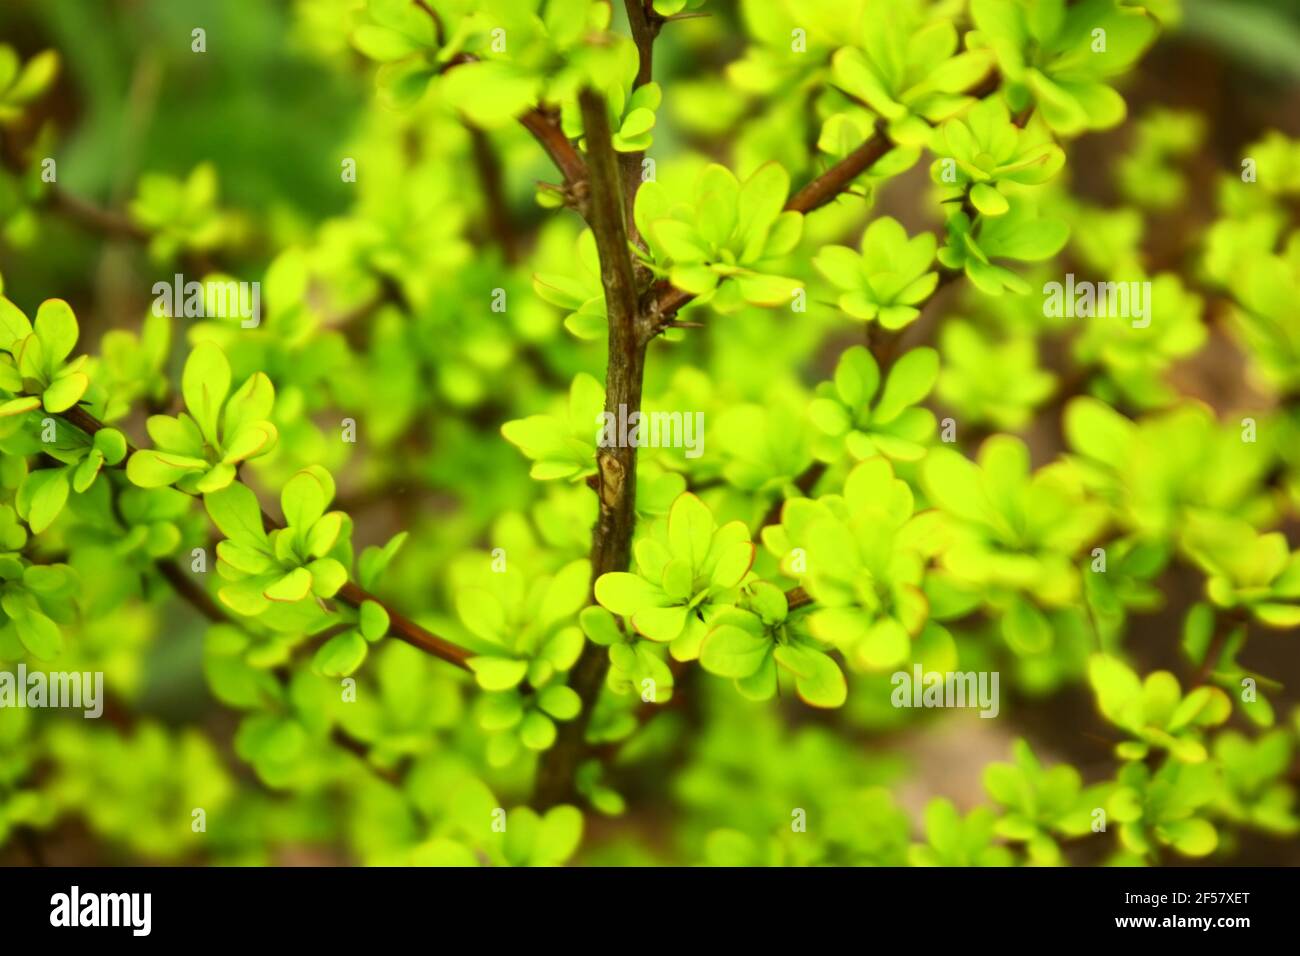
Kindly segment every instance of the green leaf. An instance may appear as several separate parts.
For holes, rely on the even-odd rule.
[[[270,379],[264,373],[258,372],[248,378],[245,382],[230,398],[225,407],[222,424],[222,431],[227,440],[236,435],[246,426],[256,423],[270,424],[265,421],[271,416],[275,398],[274,387]]]
[[[29,474],[20,493],[20,511],[25,511],[28,523],[34,533],[40,534],[53,523],[65,506],[69,493],[69,468],[55,468],[35,471]]]
[[[26,64],[17,80],[4,94],[5,99],[12,103],[24,103],[43,93],[53,81],[58,71],[60,62],[59,54],[53,50],[46,50],[32,57]]]
[[[344,565],[336,559],[324,557],[313,561],[306,568],[311,577],[311,593],[321,598],[332,598],[346,582],[348,577],[347,571]]]
[[[612,646],[622,643],[624,636],[615,618],[604,607],[590,606],[583,609],[579,616],[579,623],[583,632],[593,643],[603,646]]]
[[[981,183],[973,186],[970,195],[972,203],[979,212],[989,216],[999,216],[1005,214],[1010,208],[1006,198],[995,188],[989,185]]]
[[[368,57],[379,62],[391,62],[410,55],[421,48],[421,44],[414,38],[396,30],[372,24],[362,24],[353,31],[352,40],[357,49]]]
[[[64,377],[57,379],[43,392],[42,399],[45,409],[52,413],[61,413],[75,405],[86,392],[90,384],[90,379],[84,372],[74,372]]]
[[[687,563],[693,569],[701,566],[709,550],[716,524],[711,512],[695,495],[688,492],[679,496],[670,510],[668,521],[668,534],[669,546],[675,558]]]
[[[263,596],[268,600],[279,603],[294,603],[305,598],[311,590],[313,581],[312,573],[305,568],[300,567],[292,570],[264,589]]]
[[[526,715],[519,728],[519,736],[522,743],[530,749],[539,751],[548,749],[554,742],[557,735],[557,730],[553,721],[544,714],[538,711],[531,711]]]
[[[387,611],[377,602],[370,600],[366,600],[361,603],[359,611],[359,625],[361,633],[367,640],[373,642],[378,640],[386,634],[390,625],[390,620]]]
[[[48,367],[51,372],[71,354],[79,335],[78,323],[68,303],[60,299],[45,300],[39,307],[34,325],[34,332],[42,343]]]
[[[33,328],[31,322],[21,310],[8,298],[0,297],[0,348],[12,352],[15,345],[33,333]]]
[[[507,690],[517,686],[523,679],[528,669],[527,661],[507,658],[486,656],[470,657],[467,662],[474,674],[479,685],[486,690],[494,691]]]
[[[1089,679],[1098,697],[1098,703],[1103,713],[1109,720],[1122,726],[1127,709],[1141,695],[1141,683],[1133,671],[1117,659],[1103,655],[1095,655],[1090,659],[1088,667]]]
[[[1209,855],[1218,847],[1218,836],[1214,826],[1205,820],[1193,819],[1163,822],[1159,827],[1158,831],[1164,840],[1169,843],[1180,853],[1186,856],[1199,857]]]
[[[347,631],[332,638],[323,644],[316,653],[313,661],[314,667],[326,676],[339,677],[350,675],[360,666],[366,657],[368,646],[366,640],[357,631]]]
[[[581,699],[577,693],[567,686],[561,685],[555,685],[544,688],[538,695],[537,702],[539,707],[557,720],[570,720],[577,716],[581,709]]]
[[[34,657],[41,660],[50,660],[59,656],[62,650],[62,635],[56,624],[48,617],[38,611],[30,610],[25,614],[11,618],[23,647]]]
[[[268,537],[264,527],[259,503],[253,491],[241,483],[234,483],[221,490],[204,495],[204,501],[207,512],[220,531],[229,539],[252,549],[265,551],[269,549]]]
[[[756,635],[740,627],[732,625],[723,625],[716,628],[707,635],[700,649],[700,664],[705,670],[723,677],[738,678],[746,677],[756,672],[772,649],[773,645],[771,640],[761,635]]]
[[[219,347],[210,341],[203,341],[195,347],[186,362],[182,377],[182,391],[187,409],[198,425],[207,443],[215,447],[219,447],[218,419],[221,408],[229,392],[231,381],[231,372],[228,360]]]
[[[542,818],[536,834],[531,853],[531,864],[540,866],[561,864],[568,860],[577,849],[581,841],[583,829],[583,816],[576,808],[568,805],[561,805],[551,809]]]
[[[616,614],[630,616],[642,608],[664,606],[665,597],[662,591],[638,575],[624,572],[613,572],[602,575],[596,582],[594,591],[597,601],[604,607]]]
[[[14,398],[0,404],[0,419],[6,418],[27,413],[41,407],[42,401],[40,397],[32,396]]]
[[[880,400],[873,414],[873,420],[884,422],[892,421],[907,407],[917,404],[931,391],[938,376],[939,368],[939,355],[933,348],[923,347],[910,350],[899,359],[889,374]]]
[[[847,698],[847,684],[843,673],[836,662],[828,655],[811,647],[788,644],[775,648],[774,655],[778,663],[795,674],[797,693],[804,702],[812,706],[824,708],[834,708],[842,706]]]
[[[1050,649],[1052,641],[1052,629],[1045,615],[1029,601],[1017,598],[1003,616],[1002,631],[1010,647],[1018,653],[1027,655],[1040,654]]]
[[[298,472],[286,484],[281,494],[281,503],[286,522],[291,527],[308,529],[318,521],[324,513],[332,487],[328,488],[319,473],[324,470],[316,468]]]
[[[125,437],[122,432],[114,428],[105,427],[98,430],[95,434],[93,440],[93,447],[101,453],[106,463],[111,466],[116,466],[125,458],[128,447]]]
[[[445,101],[455,106],[472,122],[482,127],[492,129],[504,126],[526,111],[535,102],[540,76],[522,71],[512,64],[496,61],[478,61],[460,65],[446,73],[440,81],[440,91]]]

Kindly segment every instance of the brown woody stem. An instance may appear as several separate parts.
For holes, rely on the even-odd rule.
[[[618,416],[622,406],[628,414],[640,410],[646,347],[628,239],[623,188],[605,101],[589,89],[579,94],[587,144],[590,187],[588,217],[596,241],[606,302],[609,330],[605,412]],[[627,570],[635,524],[636,446],[630,445],[598,448],[596,486],[600,506],[591,549],[592,585],[604,573]],[[542,809],[563,801],[569,795],[577,765],[583,753],[585,733],[594,704],[603,685],[608,665],[605,648],[589,642],[570,675],[570,685],[584,702],[580,716],[562,726],[555,745],[544,754],[538,772],[535,805]]]
[[[349,580],[336,595],[338,601],[358,609],[363,601],[370,600],[380,605],[389,616],[391,633],[399,639],[434,656],[467,670],[469,657],[475,656],[472,652],[436,635],[402,615],[386,603],[370,594],[358,585]],[[173,565],[171,572],[161,563],[162,572],[184,597],[191,600],[210,619],[217,620],[213,615],[214,610],[224,620],[226,613],[203,591],[205,599],[201,604],[194,592],[195,584]],[[60,414],[67,421],[91,436],[107,426],[80,406],[74,406]],[[282,525],[263,510],[262,515],[264,524],[270,529],[278,528]],[[128,456],[136,449],[128,443]]]

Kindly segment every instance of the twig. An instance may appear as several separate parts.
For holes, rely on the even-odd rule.
[[[490,233],[501,247],[507,265],[514,264],[518,258],[518,245],[515,232],[511,224],[509,210],[504,191],[501,164],[485,131],[473,124],[467,124],[475,165],[483,191]]]
[[[179,595],[187,601],[206,618],[213,623],[223,623],[230,622],[231,618],[223,608],[218,605],[211,595],[173,561],[159,560],[156,564],[157,569]]]
[[[882,130],[877,130],[875,134],[852,152],[806,185],[786,202],[784,209],[806,214],[831,202],[847,189],[854,180],[889,151],[894,146]],[[657,335],[669,326],[677,312],[696,297],[663,281],[655,286],[649,310],[654,318],[651,335]]]
[[[624,216],[624,196],[605,100],[588,88],[579,97],[587,145],[590,180],[589,221],[597,244],[609,324],[605,410],[618,416],[620,409],[640,409],[646,347]],[[592,587],[602,574],[627,569],[635,523],[636,446],[630,443],[625,445],[597,449],[597,488],[599,511],[591,549]],[[543,809],[563,801],[570,792],[594,703],[604,682],[608,661],[604,648],[588,642],[570,675],[570,685],[585,703],[578,717],[562,726],[555,745],[543,756],[538,772],[535,806]]]
[[[385,610],[390,620],[390,632],[400,640],[458,667],[469,670],[468,661],[475,653],[431,632],[407,618],[393,608],[352,581],[348,581],[336,594],[338,601],[357,609],[365,600],[373,601]],[[106,426],[78,404],[60,414],[64,419],[91,436]],[[265,526],[272,530],[281,528],[282,524],[262,510],[261,515]],[[136,450],[127,442],[128,456]]]
[[[633,39],[638,50],[639,62],[634,88],[642,86],[650,82],[653,75],[653,44],[663,21],[653,10],[650,0],[625,0],[625,6]]]
[[[814,603],[813,599],[803,587],[794,587],[785,592],[788,608],[790,612]]]
[[[149,231],[126,216],[99,206],[54,186],[49,193],[50,208],[90,231],[113,237],[130,239],[136,241],[147,241],[150,237]]]
[[[807,497],[827,470],[827,463],[820,461],[815,461],[795,479],[794,485]],[[760,525],[760,529],[780,522],[782,509],[788,498],[780,497],[772,502]]]
[[[574,146],[564,134],[557,121],[550,115],[539,109],[532,109],[520,118],[521,124],[531,133],[547,153],[565,178],[566,183],[581,209],[581,203],[585,198],[587,172],[586,165]]]

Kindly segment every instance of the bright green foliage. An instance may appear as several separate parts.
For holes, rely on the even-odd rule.
[[[1151,280],[1151,301],[1160,305],[1159,321],[1153,321],[1136,336],[1119,321],[1089,322],[1074,342],[1075,354],[1080,364],[1101,366],[1107,377],[1107,391],[1142,408],[1158,408],[1173,403],[1178,393],[1167,381],[1169,371],[1177,362],[1197,353],[1205,344],[1208,334],[1201,317],[1204,302],[1199,296],[1187,290],[1175,274],[1164,273]]]
[[[574,618],[586,599],[591,566],[585,559],[569,563],[552,575],[527,576],[509,565],[503,572],[481,573],[491,559],[477,555],[472,566],[467,558],[460,571],[456,602],[461,621],[479,643],[469,665],[479,686],[490,693],[481,696],[476,707],[477,723],[490,735],[487,752],[489,762],[499,766],[512,762],[522,747],[537,751],[549,749],[556,737],[555,721],[573,720],[582,706],[577,694],[562,683],[564,674],[573,667],[583,646],[583,635]]]
[[[1223,768],[1223,786],[1218,802],[1232,822],[1250,826],[1269,833],[1292,835],[1300,831],[1300,821],[1293,810],[1294,794],[1282,780],[1292,759],[1293,743],[1285,731],[1275,730],[1253,741],[1235,732],[1227,731],[1214,738],[1213,755]]]
[[[986,601],[1002,610],[1002,633],[1013,649],[1041,652],[1052,644],[1052,631],[1040,607],[1064,606],[1079,598],[1080,580],[1074,556],[1100,532],[1107,518],[1105,510],[1088,501],[1078,475],[1065,463],[1050,465],[1030,475],[1028,450],[1022,441],[1008,436],[995,436],[982,445],[977,465],[949,449],[935,449],[923,463],[921,480],[927,496],[943,513],[946,532],[951,537],[941,556],[943,567],[965,585],[983,588]]]
[[[957,52],[960,39],[953,23],[945,18],[928,22],[923,4],[910,0],[877,6],[862,20],[862,34],[856,45],[838,50],[833,59],[833,80],[841,90],[860,100],[886,120],[892,140],[907,145],[919,145],[927,141],[931,123],[946,119],[972,102],[964,93],[986,75],[992,64],[987,51]]]
[[[882,387],[879,367],[869,350],[853,346],[842,354],[832,382],[822,383],[818,388],[819,396],[809,405],[809,416],[818,429],[831,439],[822,450],[822,458],[832,458],[831,450],[844,446],[855,459],[864,459],[880,454],[895,460],[918,461],[924,454],[924,442],[934,430],[934,415],[919,404],[932,390],[939,368],[937,352],[928,348],[913,349],[902,357],[890,371]]]
[[[189,493],[207,493],[225,488],[235,480],[237,465],[270,452],[278,438],[277,427],[268,420],[275,400],[274,386],[264,373],[255,373],[231,394],[231,368],[223,351],[209,341],[197,345],[187,360],[182,380],[182,392],[188,412],[176,416],[152,415],[147,422],[149,434],[158,448],[134,452],[126,467],[129,479],[139,487],[152,488],[173,485]]]
[[[837,304],[849,315],[866,321],[877,320],[885,329],[898,330],[920,315],[916,304],[925,301],[938,284],[938,274],[929,270],[934,261],[936,242],[932,233],[924,233],[909,240],[901,224],[889,217],[880,217],[864,231],[859,254],[844,246],[827,246],[816,257],[813,264],[840,292]]]
[[[746,589],[742,605],[718,615],[700,648],[699,659],[703,669],[719,676],[733,678],[739,694],[753,700],[768,700],[776,694],[778,686],[778,666],[792,677],[798,696],[809,705],[820,707],[838,707],[844,703],[847,693],[845,679],[837,664],[821,646],[788,621],[789,611],[787,599],[779,589],[759,580]]]
[[[479,127],[500,128],[534,104],[546,81],[546,67],[567,56],[574,56],[573,70],[581,74],[584,32],[602,30],[609,24],[609,7],[594,0],[506,2],[446,4],[451,26],[443,38],[433,18],[417,5],[397,0],[367,0],[364,11],[357,12],[350,38],[353,47],[381,65],[375,79],[382,96],[395,107],[406,109],[416,106],[434,88],[439,98]],[[621,72],[616,64],[627,59],[615,52],[606,57],[585,57],[602,63],[604,79],[611,80]],[[568,70],[550,79],[558,92],[573,83]],[[446,67],[462,57],[454,71]]]
[[[181,252],[209,250],[225,242],[234,224],[216,208],[218,185],[216,169],[211,163],[204,163],[195,167],[184,180],[160,174],[148,174],[141,177],[138,193],[129,206],[133,220],[151,233],[149,248],[151,256],[159,262],[171,261]]]
[[[21,63],[16,51],[7,44],[0,44],[0,123],[13,121],[21,117],[26,106],[44,93],[52,84],[59,70],[59,54],[53,50],[46,50]]]
[[[948,408],[961,409],[963,420],[975,424],[987,423],[997,428],[1012,431],[1020,430],[1032,419],[1034,411],[1055,390],[1056,376],[1039,368],[1034,340],[1030,336],[1016,335],[1002,342],[989,342],[972,323],[954,320],[946,324],[941,336],[943,359],[936,393]]]
[[[973,207],[986,216],[1001,216],[1009,210],[1008,200],[997,187],[1003,183],[1039,185],[1055,177],[1065,164],[1065,154],[1041,125],[1035,122],[1026,130],[1013,123],[1005,104],[994,98],[976,103],[963,117],[950,119],[935,131],[933,148],[939,157],[931,167],[932,179],[942,186],[955,185],[949,198],[968,194]]]
[[[1119,773],[1116,787],[1105,806],[1110,818],[1119,823],[1119,842],[1134,859],[1121,858],[1119,862],[1148,862],[1156,857],[1161,847],[1167,847],[1185,857],[1203,857],[1213,852],[1220,842],[1216,826],[1201,816],[1215,797],[1214,766],[1208,762],[1192,763],[1168,761],[1154,772],[1145,764],[1138,762],[1129,763]]]
[[[374,647],[365,667],[357,673],[358,699],[336,709],[340,729],[350,737],[371,747],[374,760],[379,766],[396,766],[404,759],[421,756],[436,751],[429,738],[467,722],[466,708],[445,668],[439,668],[407,645],[396,642],[385,642]]]
[[[1172,209],[1185,200],[1188,187],[1185,177],[1175,164],[1189,157],[1202,145],[1205,135],[1204,122],[1198,114],[1186,111],[1156,109],[1143,116],[1135,125],[1135,143],[1116,169],[1117,180],[1126,200],[1140,206],[1160,211]]]
[[[777,533],[765,539],[770,547],[792,543],[805,549],[807,557],[807,589],[817,603],[808,621],[813,634],[839,649],[856,668],[877,670],[903,663],[911,652],[910,643],[928,619],[929,605],[921,587],[929,539],[935,529],[934,514],[913,515],[913,494],[907,483],[895,478],[886,458],[872,458],[856,466],[845,481],[843,496],[824,496],[815,502],[797,499],[787,502],[782,516],[785,541]]]
[[[673,658],[682,662],[698,658],[701,644],[718,614],[737,603],[739,587],[750,570],[756,552],[748,531],[741,522],[730,522],[719,527],[711,512],[694,494],[681,494],[653,537],[641,537],[635,548],[637,573],[611,572],[596,580],[595,595],[600,604],[617,615],[630,618],[631,626],[642,636],[658,642],[669,642]]]
[[[76,615],[71,599],[79,587],[76,573],[65,564],[35,564],[24,558],[20,551],[28,537],[9,506],[5,506],[0,512],[0,610],[4,621],[0,625],[0,656],[9,660],[21,658],[26,654],[40,661],[57,659],[65,646],[60,625],[69,625]]]
[[[493,866],[555,866],[564,864],[577,850],[583,831],[582,814],[572,805],[560,805],[540,814],[527,807],[519,807],[506,811],[484,783],[467,776],[453,777],[444,773],[441,780],[426,773],[430,783],[449,788],[449,796],[435,797],[439,805],[429,808],[436,819],[431,832],[417,843],[403,848],[396,862],[420,866],[476,866],[485,864]]]
[[[60,467],[38,469],[27,473],[14,500],[18,512],[34,533],[41,533],[54,523],[66,504],[71,490],[82,495],[94,484],[104,466],[117,466],[125,459],[127,447],[122,433],[112,428],[103,428],[90,438],[79,432],[67,427],[64,431],[65,438],[52,443],[38,443],[30,431],[21,431],[0,443],[12,454],[33,453],[38,449],[64,464]]]
[[[1167,545],[1131,537],[1113,539],[1105,549],[1094,549],[1087,561],[1087,572],[1083,576],[1083,597],[1094,628],[1104,649],[1114,646],[1113,642],[1122,634],[1131,614],[1155,611],[1163,605],[1163,595],[1155,582],[1158,575],[1165,570],[1169,561],[1171,548]]]
[[[1286,668],[1300,623],[1300,325],[1300,141],[1254,125],[1266,107],[1235,67],[1197,40],[1197,55],[1245,104],[1204,115],[1158,105],[1169,84],[1126,75],[1178,9],[1177,0],[658,0],[640,5],[656,47],[647,71],[622,4],[590,0],[316,0],[281,6],[233,0],[206,56],[193,56],[159,0],[141,0],[125,33],[86,4],[87,47],[20,58],[0,45],[0,219],[7,264],[0,299],[0,696],[15,665],[104,674],[105,721],[0,706],[0,855],[7,861],[48,840],[102,862],[419,865],[971,866],[1227,862],[1300,833],[1294,778],[1300,720]],[[152,282],[180,271],[192,279],[261,280],[264,321],[256,326],[145,309]],[[1150,322],[1066,316],[1043,306],[1065,276],[1092,283],[1150,282]],[[633,412],[704,423],[692,439],[653,441]],[[602,98],[616,156],[584,127],[580,92]],[[21,13],[22,36],[67,36],[51,4]],[[607,242],[608,186],[621,198],[629,243]],[[934,674],[994,700],[933,699]],[[1121,88],[1142,120],[1107,137],[1072,140],[1125,118]],[[635,315],[606,303],[630,273]],[[1185,42],[1165,46],[1159,65],[1186,68]],[[137,35],[182,38],[139,54]],[[635,445],[635,482],[617,472]]]
[[[653,262],[676,287],[696,295],[698,304],[708,303],[718,312],[736,311],[745,303],[760,305],[786,305],[801,283],[775,272],[800,239],[803,216],[783,209],[790,186],[789,174],[775,163],[762,166],[742,183],[728,168],[715,164],[707,165],[699,175],[689,202],[679,199],[656,182],[644,184],[637,194],[635,221],[648,243]]]
[[[255,495],[244,485],[236,483],[203,495],[208,514],[226,539],[218,544],[218,569],[228,584],[220,590],[221,599],[238,614],[259,615],[273,604],[294,604],[310,597],[329,598],[345,583],[351,559],[350,520],[342,511],[325,512],[335,493],[334,480],[324,468],[311,465],[291,478],[280,495],[286,526],[266,531]]]
[[[1226,609],[1242,608],[1264,626],[1283,629],[1300,628],[1300,552],[1291,552],[1282,531],[1259,535],[1247,522],[1197,512],[1191,515],[1182,537],[1182,545],[1207,575],[1206,594],[1215,606]]]
[[[584,230],[576,244],[576,260],[582,271],[576,276],[546,273],[533,275],[533,286],[539,297],[568,313],[564,320],[565,327],[579,339],[591,340],[602,339],[607,335],[607,318],[596,243],[591,230]]]
[[[1060,765],[1045,769],[1025,740],[1018,740],[1014,748],[1015,764],[993,763],[984,772],[984,786],[995,801],[1006,808],[1006,812],[997,822],[995,829],[998,834],[1017,843],[1023,842],[1030,862],[1037,865],[1058,865],[1065,861],[1057,839],[1077,837],[1091,830],[1094,818],[1092,812],[1100,804],[1102,787],[1083,788],[1078,771],[1069,765]]]
[[[734,405],[716,417],[714,429],[719,450],[724,458],[723,477],[736,488],[761,494],[788,487],[812,462],[806,426],[798,406],[793,404],[770,408],[759,404]]]
[[[625,82],[613,87],[606,102],[610,116],[615,150],[626,153],[643,152],[652,145],[656,114],[662,100],[662,92],[658,83],[650,82],[631,90],[630,94],[623,92],[632,86],[638,62],[634,55],[624,56]],[[570,101],[571,105],[564,114],[563,125],[570,137],[579,138],[583,133],[580,112],[575,101]]]
[[[964,819],[949,800],[936,799],[927,806],[925,813],[925,829],[926,843],[913,845],[909,851],[909,860],[913,866],[1009,866],[1014,859],[1009,849],[994,842],[995,818],[993,813],[986,807],[975,808]]]
[[[1027,294],[1031,287],[1016,273],[993,260],[1002,259],[1036,262],[1049,259],[1059,252],[1069,237],[1069,228],[1063,221],[1039,216],[1027,199],[1008,200],[1008,206],[997,217],[972,219],[966,212],[957,212],[947,220],[947,243],[938,252],[938,261],[948,269],[961,269],[980,292],[993,296],[1001,295],[1004,289],[1020,294]]]
[[[140,332],[117,329],[106,332],[101,341],[101,354],[87,364],[87,372],[94,383],[90,395],[97,395],[101,387],[106,394],[103,400],[103,418],[110,422],[118,420],[128,412],[134,402],[141,399],[160,404],[169,389],[162,372],[169,353],[171,341],[170,318],[150,311]]]
[[[548,415],[534,415],[524,419],[505,423],[501,428],[501,434],[534,462],[530,473],[533,478],[543,480],[562,478],[578,480],[596,471],[596,446],[600,420],[599,416],[604,406],[604,389],[593,376],[581,374],[574,378],[570,388],[566,419]]]
[[[991,49],[1007,81],[1006,98],[1012,110],[1018,111],[1033,103],[1054,132],[1065,135],[1115,126],[1125,118],[1125,101],[1105,80],[1129,69],[1155,37],[1158,24],[1145,10],[1123,5],[1119,0],[1087,0],[1067,5],[1066,0],[971,0],[971,10],[981,41]]]
[[[622,694],[632,691],[654,703],[667,703],[672,697],[674,678],[661,650],[662,646],[620,626],[618,620],[601,606],[588,606],[580,613],[580,625],[586,638],[595,644],[607,647],[610,669],[607,681],[613,691]]]
[[[1239,291],[1241,308],[1235,316],[1237,330],[1259,365],[1261,375],[1279,390],[1292,391],[1300,387],[1300,336],[1291,313],[1287,311],[1300,293],[1300,236],[1293,235],[1282,255],[1260,257],[1257,261],[1243,264],[1244,272],[1235,284]]]
[[[705,0],[654,0],[653,7],[655,12],[665,17],[675,16],[684,12],[696,10],[704,5]]]
[[[379,62],[394,62],[435,44],[435,26],[433,20],[412,4],[404,4],[382,0],[370,0],[365,5],[364,14],[352,33],[352,43],[363,54]]]
[[[1077,456],[1083,481],[1111,506],[1120,525],[1153,536],[1170,536],[1182,526],[1191,510],[1212,509],[1232,514],[1253,511],[1252,490],[1267,462],[1242,441],[1239,427],[1220,427],[1205,407],[1187,403],[1162,414],[1133,421],[1093,398],[1077,398],[1067,407],[1063,421],[1065,434]]]
[[[67,362],[79,336],[78,322],[67,303],[56,298],[42,303],[33,324],[9,299],[0,298],[0,346],[10,355],[0,363],[0,389],[11,396],[0,405],[0,417],[17,415],[40,408],[53,413],[63,412],[79,402],[89,387],[90,379],[82,369],[87,361],[86,355]]]
[[[1219,688],[1199,687],[1184,696],[1176,678],[1167,671],[1152,672],[1142,682],[1131,669],[1115,658],[1097,655],[1089,663],[1089,677],[1102,712],[1108,719],[1137,739],[1117,745],[1116,752],[1121,759],[1133,761],[1144,759],[1152,747],[1168,750],[1172,756],[1185,763],[1200,763],[1206,761],[1207,753],[1201,738],[1201,729],[1223,723],[1232,711],[1231,701]]]
[[[103,729],[81,734],[64,724],[53,731],[49,747],[59,758],[60,771],[51,788],[57,806],[83,813],[96,829],[145,856],[169,856],[193,849],[201,838],[186,825],[176,826],[175,821],[189,821],[192,808],[200,807],[213,814],[221,813],[232,801],[234,786],[230,775],[210,741],[194,727],[174,736],[155,723],[147,722],[130,737],[120,737]],[[124,767],[132,768],[130,773],[121,772]]]
[[[854,23],[861,13],[861,5],[851,0],[836,0],[810,5],[799,0],[778,0],[772,4],[759,0],[742,0],[740,12],[750,41],[746,46],[743,56],[728,66],[728,78],[734,86],[749,93],[769,95],[783,89],[809,88],[813,83],[825,83],[831,54],[844,43],[846,24]],[[797,30],[802,30],[802,50],[793,41]]]

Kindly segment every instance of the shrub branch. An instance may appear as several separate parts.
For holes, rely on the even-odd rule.
[[[370,600],[383,607],[389,616],[391,633],[399,639],[442,660],[468,670],[468,659],[474,656],[473,652],[433,633],[403,615],[353,582],[349,580],[336,595],[338,601],[357,609],[363,601]],[[74,406],[60,414],[67,421],[90,436],[107,426],[80,406]],[[195,600],[188,588],[182,589],[178,580],[164,570],[164,575],[186,599]],[[261,517],[268,530],[282,528],[281,523],[262,510]],[[225,614],[210,598],[200,610],[211,619],[210,611],[215,608],[224,618]],[[126,456],[118,467],[125,467],[125,463],[136,449],[128,442]],[[180,579],[192,584],[182,571],[177,570]]]
[[[630,413],[640,409],[647,338],[642,332],[646,324],[640,311],[625,217],[625,195],[604,99],[588,88],[579,95],[587,146],[590,187],[588,219],[596,241],[605,295],[609,329],[605,411],[617,416],[622,406]],[[591,588],[602,574],[628,569],[635,518],[636,446],[630,445],[598,448],[596,486],[599,509],[591,550]],[[588,642],[571,673],[570,684],[583,701],[583,708],[575,720],[562,725],[555,745],[543,755],[539,768],[535,803],[542,809],[563,801],[569,793],[593,706],[603,685],[608,664],[604,647]]]

